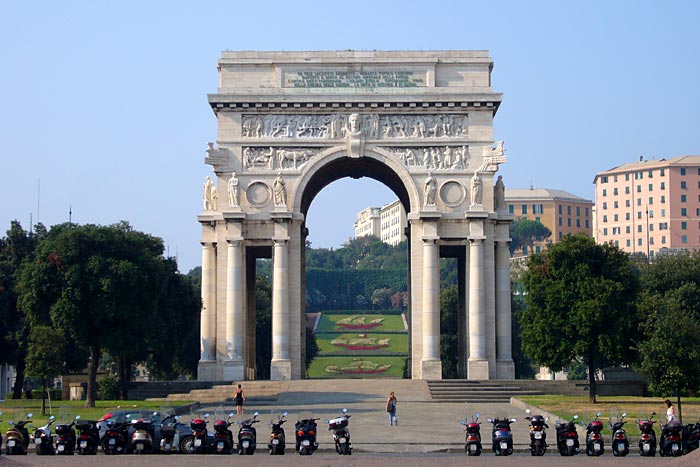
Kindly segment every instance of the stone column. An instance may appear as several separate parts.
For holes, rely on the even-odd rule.
[[[243,356],[244,334],[244,317],[243,298],[244,290],[242,268],[243,255],[242,250],[242,239],[229,239],[227,249],[226,317],[226,357],[223,374],[225,380],[245,380],[245,374]]]
[[[510,254],[507,240],[498,240],[496,248],[496,367],[498,379],[512,379],[515,377],[514,365],[512,358],[512,335],[511,312],[510,264],[509,261]]]
[[[271,380],[287,380],[291,378],[291,362],[289,356],[289,309],[288,302],[289,298],[288,283],[288,239],[273,239],[274,244],[273,251],[273,285],[272,308],[272,347]]]
[[[484,259],[483,243],[485,239],[483,236],[469,236],[470,245],[469,296],[469,357],[467,363],[468,379],[472,380],[489,379],[489,372],[486,348],[486,321],[485,298],[484,279],[483,275]]]
[[[216,365],[216,246],[216,242],[202,242],[202,268],[201,285],[202,307],[200,329],[200,353],[201,355],[198,370],[198,379],[203,380],[210,380],[215,379]]]
[[[422,285],[423,307],[423,354],[421,363],[422,369],[422,379],[442,379],[440,352],[440,312],[439,259],[439,250],[436,237],[423,238],[423,266],[422,273],[423,281]]]

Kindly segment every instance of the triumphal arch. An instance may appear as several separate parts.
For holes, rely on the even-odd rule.
[[[439,258],[457,257],[459,275],[459,372],[468,379],[513,379],[509,265],[509,215],[504,205],[503,182],[496,174],[505,157],[502,142],[493,142],[493,120],[503,96],[491,89],[492,60],[485,51],[410,51],[254,52],[223,52],[218,64],[219,90],[208,98],[218,122],[217,142],[207,144],[205,163],[211,165],[214,173],[204,181],[203,212],[197,217],[202,226],[202,291],[200,380],[239,380],[255,377],[255,259],[263,257],[272,258],[272,380],[298,379],[305,376],[305,240],[309,232],[304,222],[312,200],[328,184],[345,177],[371,177],[393,190],[407,212],[409,248],[410,338],[409,371],[413,379],[441,379]]]

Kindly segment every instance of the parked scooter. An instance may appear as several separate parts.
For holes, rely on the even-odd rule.
[[[652,425],[657,422],[652,418],[657,414],[653,411],[651,415],[648,419],[640,419],[637,423],[640,431],[639,448],[639,452],[641,456],[650,457],[654,457],[656,452],[657,444],[656,434]]]
[[[238,434],[238,455],[253,455],[256,448],[256,430],[253,425],[259,422],[257,418],[259,414],[256,410],[253,417],[242,421],[238,421],[239,426],[240,426]]]
[[[556,423],[557,444],[557,448],[561,456],[572,456],[577,455],[580,451],[580,446],[578,433],[576,428],[576,424],[579,416],[575,414],[571,421],[561,423],[560,419]]]
[[[29,442],[29,432],[27,426],[31,423],[32,413],[28,413],[26,419],[15,422],[13,421],[7,421],[10,426],[6,434],[6,455],[26,455],[27,453]]]
[[[106,455],[123,454],[127,452],[130,448],[129,435],[130,422],[127,418],[127,421],[118,423],[107,421],[107,429],[102,439],[101,444],[103,451]]]
[[[180,439],[178,427],[185,425],[181,423],[180,424],[178,415],[172,414],[165,417],[161,422],[161,428],[160,433],[161,437],[160,442],[160,452],[167,454],[177,452],[179,447],[181,453],[191,453],[185,450],[181,445],[182,444]],[[191,451],[192,443],[192,439],[190,436],[188,447]]]
[[[529,415],[525,417],[530,423],[529,427],[530,435],[530,450],[532,456],[542,456],[545,454],[547,446],[546,439],[546,431],[549,427],[546,422],[550,418],[539,415],[531,415],[531,410],[527,408],[526,413]]]
[[[682,439],[683,449],[684,455],[695,450],[699,448],[700,442],[700,419],[696,423],[692,423],[688,424],[683,427]]]
[[[271,428],[270,439],[268,446],[270,455],[284,455],[286,445],[284,428],[283,430],[282,426],[286,421],[287,412],[282,413],[284,414],[278,415],[276,419],[273,418],[270,423]]]
[[[55,420],[55,416],[51,415],[48,420],[47,424],[35,430],[34,435],[35,451],[37,455],[54,455],[53,438],[51,427]]]
[[[317,435],[317,422],[318,418],[313,418],[312,413],[307,411],[306,411],[299,414],[299,418],[295,425],[296,450],[301,455],[310,455],[319,447],[316,439]]]
[[[192,431],[192,441],[191,445],[192,447],[191,452],[194,454],[206,454],[211,445],[210,438],[213,442],[213,436],[210,436],[207,428],[209,413],[205,413],[204,418],[195,418],[190,421],[190,427]],[[181,444],[188,441],[189,440],[183,440]]]
[[[624,420],[626,413],[622,413],[620,417],[618,409],[612,409],[609,424],[610,424],[612,435],[612,442],[611,440],[613,455],[616,457],[623,457],[629,454],[629,441],[626,432],[623,427],[626,422]]]
[[[501,417],[503,418],[487,419],[488,422],[492,423],[492,449],[496,456],[505,456],[513,454],[513,441],[512,432],[510,426],[511,424],[516,422],[516,419],[509,419],[505,417]]]
[[[223,409],[218,409],[215,413],[214,434],[214,452],[217,454],[230,454],[233,452],[234,444],[233,433],[229,428],[233,423],[232,419],[236,415],[232,412],[228,414],[228,418],[224,418]]]
[[[78,431],[78,437],[76,450],[79,455],[96,455],[100,439],[100,432],[96,421],[92,420],[88,420],[84,421],[80,421],[75,424]]]
[[[598,418],[602,415],[599,411],[593,420],[586,425],[586,452],[588,456],[601,456],[604,452],[604,441],[601,433],[603,429],[603,422]]]
[[[342,413],[344,414],[331,420],[326,420],[329,430],[333,432],[333,436],[336,452],[342,455],[352,455],[352,449],[350,441],[350,432],[348,428],[349,420],[350,416],[346,408],[342,408]]]
[[[155,411],[151,417],[147,418],[138,418],[131,421],[131,426],[133,430],[131,437],[131,449],[134,454],[152,453],[153,451],[154,428],[153,423],[153,416],[159,415]]]
[[[59,422],[55,427],[56,437],[56,454],[63,455],[74,455],[77,436],[74,428],[76,421],[80,419],[80,415],[73,419],[69,412],[62,409],[59,415],[60,424]]]
[[[477,412],[471,415],[471,421],[467,422],[465,418],[459,422],[465,427],[465,453],[470,456],[478,456],[482,453],[482,448],[480,430],[480,424],[479,419],[481,414]]]
[[[682,426],[679,421],[673,421],[661,426],[661,436],[659,446],[659,452],[660,456],[665,457],[669,456],[674,457],[682,455],[683,452],[682,447]]]

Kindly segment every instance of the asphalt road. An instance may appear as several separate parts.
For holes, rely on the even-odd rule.
[[[700,451],[681,458],[643,458],[631,455],[624,458],[616,458],[610,455],[593,458],[582,455],[566,458],[555,455],[540,457],[519,454],[508,457],[496,457],[491,454],[485,454],[479,457],[469,458],[462,454],[368,454],[358,453],[349,457],[322,453],[304,457],[290,453],[284,456],[269,456],[264,451],[251,457],[230,456],[160,455],[77,456],[70,457],[62,456],[41,457],[33,455],[8,457],[3,454],[0,458],[0,466],[29,466],[92,467],[132,466],[149,467],[206,465],[208,467],[229,467],[235,464],[253,465],[262,467],[271,466],[295,466],[350,467],[354,466],[385,467],[390,463],[400,463],[402,467],[425,466],[445,467],[470,465],[491,466],[517,465],[519,467],[568,466],[655,466],[688,467],[700,465]]]

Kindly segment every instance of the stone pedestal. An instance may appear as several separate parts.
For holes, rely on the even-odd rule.
[[[442,380],[442,365],[440,360],[422,360],[421,365],[422,379],[427,380]]]
[[[274,358],[271,362],[271,368],[270,379],[275,381],[284,380],[290,380],[292,373],[291,364],[291,360],[274,360]]]
[[[197,373],[198,377],[197,379],[201,381],[214,381],[218,380],[217,375],[217,366],[215,361],[208,361],[200,360],[198,364],[198,371]]]
[[[512,359],[510,360],[497,360],[496,365],[496,379],[515,379],[515,372],[514,363]]]
[[[490,379],[489,372],[489,362],[486,360],[475,360],[469,359],[467,362],[467,378],[470,380],[486,380]]]

